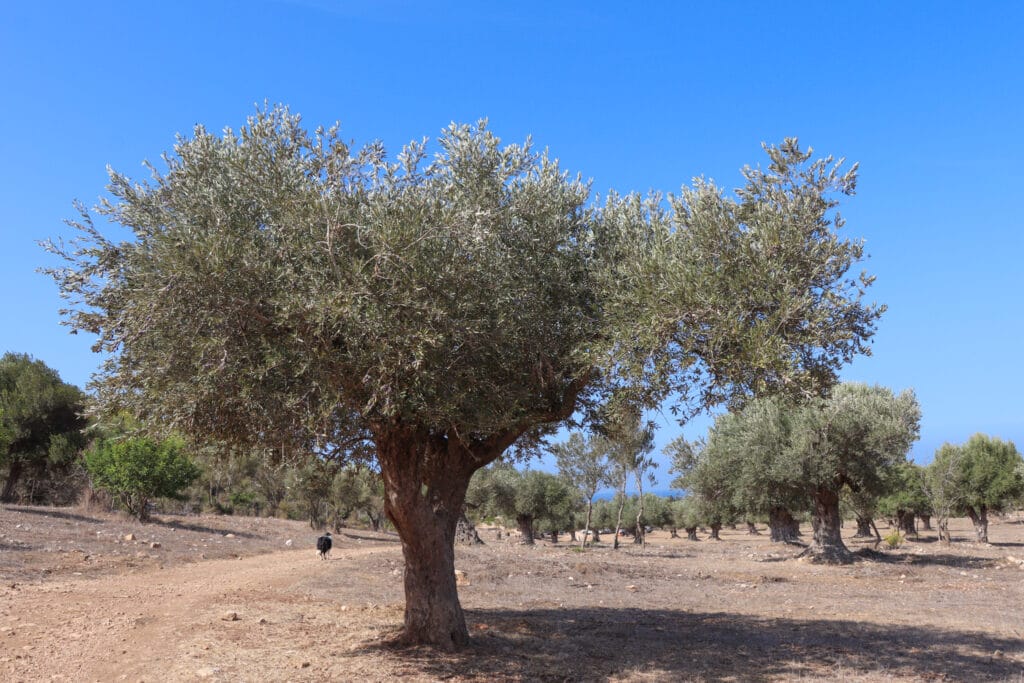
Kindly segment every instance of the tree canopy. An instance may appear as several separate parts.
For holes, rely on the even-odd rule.
[[[1022,459],[1013,442],[1007,442],[982,434],[975,434],[963,446],[944,444],[936,453],[933,463],[929,466],[932,496],[938,506],[942,506],[951,511],[966,513],[974,523],[977,541],[988,542],[988,511],[999,511],[1024,493],[1024,478],[1021,466]]]
[[[839,492],[844,489],[876,496],[885,492],[889,471],[903,462],[919,431],[920,409],[912,390],[897,395],[887,388],[856,383],[837,384],[830,397],[793,405],[773,396],[751,401],[740,411],[724,414],[717,419],[704,443],[695,448],[681,441],[672,447],[675,469],[683,474],[677,484],[697,492],[705,515],[724,521],[741,513],[768,515],[772,524],[786,522],[790,512],[814,508],[815,537],[812,552],[829,560],[845,561],[847,554],[839,533]]]
[[[28,355],[8,352],[0,360],[0,466],[6,467],[6,479],[0,499],[7,503],[13,500],[18,483],[26,473],[30,476],[42,476],[50,469],[70,462],[84,445],[83,430],[87,423],[83,415],[85,396],[78,388],[62,381],[58,373],[43,362]]]
[[[84,455],[85,464],[95,486],[106,490],[119,500],[132,515],[145,522],[149,517],[148,504],[157,497],[175,498],[180,497],[183,490],[200,475],[200,469],[188,458],[183,440],[174,437],[158,441],[140,436],[96,440]]]
[[[68,301],[67,324],[99,335],[95,348],[109,355],[93,384],[101,410],[125,409],[152,424],[205,438],[344,454],[353,445],[372,441],[385,483],[387,513],[401,536],[407,565],[405,640],[456,648],[469,640],[451,572],[454,530],[471,473],[497,458],[514,443],[525,448],[564,421],[592,422],[611,396],[628,404],[653,405],[670,396],[686,410],[769,390],[808,397],[826,392],[842,364],[867,349],[882,307],[862,301],[871,277],[848,274],[863,252],[861,243],[839,237],[838,196],[854,194],[857,169],[801,149],[794,138],[768,147],[769,166],[744,169],[745,185],[732,196],[704,180],[672,197],[609,194],[601,204],[592,200],[589,186],[527,143],[503,145],[485,124],[448,126],[434,145],[411,142],[391,161],[379,143],[357,149],[342,141],[337,127],[308,132],[286,107],[257,111],[240,130],[214,135],[201,127],[179,140],[147,183],[111,171],[109,197],[74,223],[80,238],[46,246],[67,260],[67,267],[50,270]],[[111,240],[92,222],[94,214],[128,228],[130,239]]]

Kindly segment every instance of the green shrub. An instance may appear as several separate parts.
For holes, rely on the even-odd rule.
[[[94,486],[107,491],[127,509],[129,513],[144,521],[148,518],[149,502],[156,498],[180,498],[182,491],[200,475],[200,469],[185,455],[184,444],[180,439],[172,438],[158,442],[144,437],[131,437],[98,441],[86,451],[84,458],[86,468],[92,479]]]
[[[883,539],[890,548],[894,549],[898,548],[902,545],[904,538],[897,529],[886,535]]]

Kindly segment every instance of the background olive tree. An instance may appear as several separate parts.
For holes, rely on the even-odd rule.
[[[132,515],[142,521],[149,520],[149,505],[155,498],[179,498],[186,487],[199,476],[200,470],[188,456],[183,440],[172,437],[157,441],[143,436],[125,436],[96,440],[84,454],[84,461],[94,486],[108,491]]]
[[[77,457],[85,445],[85,395],[76,387],[62,381],[55,370],[26,354],[7,352],[0,359],[0,466],[5,477],[0,502],[11,503],[22,494],[27,502],[38,503],[46,502],[67,504],[78,489],[66,481],[78,471]]]
[[[976,434],[961,446],[945,444],[937,451],[929,470],[930,491],[935,505],[943,511],[940,515],[940,530],[951,511],[967,515],[972,520],[977,541],[988,543],[988,512],[1002,510],[1021,496],[1024,486],[1021,467],[1022,459],[1014,444],[982,434]],[[945,539],[950,540],[946,526]]]
[[[550,449],[555,456],[558,470],[563,478],[577,488],[586,505],[586,510],[583,527],[583,536],[580,540],[581,546],[586,546],[590,541],[590,534],[594,497],[600,488],[610,483],[611,465],[609,461],[612,445],[608,439],[599,435],[586,438],[578,432],[573,432],[565,442],[553,445]]]

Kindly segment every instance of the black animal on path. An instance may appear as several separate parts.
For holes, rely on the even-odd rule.
[[[332,540],[330,532],[328,532],[321,536],[317,540],[317,548],[320,558],[325,560],[328,559],[332,546]]]

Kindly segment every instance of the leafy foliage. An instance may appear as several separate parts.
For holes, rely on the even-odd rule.
[[[0,465],[6,468],[7,475],[2,497],[5,502],[10,502],[23,475],[37,482],[43,482],[69,468],[84,445],[83,429],[87,424],[83,416],[85,397],[78,388],[62,381],[56,371],[26,354],[6,353],[0,360]]]
[[[958,471],[957,487],[960,491],[961,505],[979,508],[983,506],[993,511],[1002,510],[1005,505],[1021,495],[1024,484],[1019,467],[1022,459],[1013,442],[1007,442],[982,434],[975,434],[962,446],[963,454]]]
[[[455,425],[464,438],[545,424],[569,401],[613,387],[651,402],[703,386],[700,404],[767,388],[812,395],[828,389],[840,364],[863,351],[882,308],[860,302],[870,278],[845,280],[846,270],[862,256],[862,245],[835,236],[842,223],[832,194],[853,194],[856,168],[841,173],[830,157],[815,161],[792,140],[768,150],[769,169],[745,169],[747,184],[733,200],[705,181],[668,201],[611,194],[601,209],[587,207],[589,188],[527,145],[502,146],[485,126],[450,126],[439,140],[440,153],[427,164],[424,143],[410,143],[392,163],[377,144],[353,151],[333,128],[309,134],[286,108],[256,113],[242,130],[217,137],[201,127],[178,143],[148,184],[111,172],[111,201],[102,201],[95,213],[131,228],[133,240],[114,243],[102,235],[87,212],[76,225],[83,237],[71,246],[47,243],[71,265],[51,272],[73,305],[65,311],[69,325],[99,334],[98,348],[112,353],[96,381],[100,406],[162,417],[169,428],[244,441],[343,444],[366,437],[369,423],[393,419],[443,430]]]
[[[883,515],[894,517],[901,511],[917,515],[929,515],[932,511],[932,506],[926,491],[924,468],[910,462],[897,463],[887,474],[883,495],[879,497],[877,507],[879,512]]]
[[[751,401],[741,410],[718,417],[703,444],[693,445],[681,440],[669,445],[675,471],[681,473],[674,485],[693,491],[702,516],[711,524],[728,522],[740,515],[769,515],[776,507],[791,511],[807,510],[816,499],[828,493],[828,506],[838,505],[838,493],[845,488],[861,496],[876,497],[884,492],[892,469],[901,465],[919,430],[920,409],[911,390],[897,395],[887,388],[849,383],[838,385],[828,399],[815,399],[796,406],[774,396]]]
[[[871,278],[847,275],[863,253],[862,244],[838,237],[837,197],[854,193],[857,173],[828,158],[816,160],[793,139],[768,148],[768,169],[744,169],[746,185],[732,197],[704,181],[674,197],[610,194],[600,207],[591,202],[589,187],[527,144],[503,146],[484,123],[446,127],[431,158],[424,142],[409,143],[392,162],[378,143],[352,150],[335,128],[308,133],[285,107],[257,111],[240,130],[217,136],[198,126],[191,137],[181,137],[147,184],[111,171],[109,195],[93,212],[129,229],[131,238],[117,243],[100,232],[87,210],[74,225],[81,236],[71,244],[47,243],[69,266],[50,271],[70,304],[64,312],[69,326],[94,333],[108,358],[95,382],[99,410],[125,409],[156,429],[179,430],[197,439],[347,456],[372,441],[387,490],[386,505],[405,546],[408,565],[423,575],[406,583],[430,598],[406,612],[410,642],[435,639],[451,647],[469,641],[451,572],[452,552],[430,554],[438,544],[448,545],[472,472],[499,458],[512,444],[527,453],[565,421],[596,424],[608,402],[650,407],[675,396],[687,411],[769,390],[810,397],[827,391],[842,364],[867,348],[882,308],[862,301]],[[458,624],[429,619],[432,604]]]
[[[175,498],[180,497],[183,490],[199,476],[201,470],[187,457],[184,441],[173,437],[158,441],[146,437],[134,436],[118,439],[105,439],[95,442],[84,454],[85,465],[96,487],[104,489],[121,502],[129,512],[141,520],[148,519],[148,503],[157,497]]]
[[[939,518],[940,536],[947,541],[951,540],[945,523],[952,513],[966,513],[973,521],[979,542],[987,542],[988,512],[1001,510],[1024,494],[1024,470],[1021,456],[1014,444],[982,434],[975,434],[963,446],[944,444],[937,452],[925,475],[926,489]]]
[[[543,530],[559,532],[568,528],[574,523],[574,514],[579,506],[579,499],[574,490],[567,485],[563,479],[550,473],[534,470],[520,471],[509,465],[500,463],[480,471],[474,477],[466,500],[484,516],[501,516],[508,520],[515,520],[525,533],[532,533],[535,524]],[[527,543],[533,540],[527,537]]]

